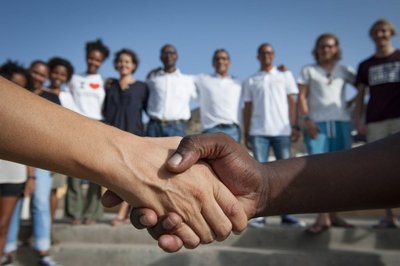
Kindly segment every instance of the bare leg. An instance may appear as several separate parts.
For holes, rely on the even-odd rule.
[[[129,205],[127,202],[123,201],[120,206],[117,214],[113,221],[112,220],[112,225],[118,225],[122,223],[125,223],[125,221],[127,218],[129,222],[129,215],[128,217],[129,209]]]
[[[326,230],[330,228],[331,224],[330,216],[329,213],[319,213],[314,224],[310,227],[306,229],[306,232],[312,234],[319,234]]]
[[[51,192],[50,197],[51,213],[51,218],[52,224],[54,221],[58,203],[57,194],[57,189],[52,189]]]

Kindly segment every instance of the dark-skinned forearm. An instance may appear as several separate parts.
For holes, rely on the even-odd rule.
[[[264,216],[291,213],[303,213],[365,209],[396,207],[400,206],[400,198],[398,194],[400,186],[400,162],[399,158],[400,150],[400,133],[387,139],[361,147],[346,151],[273,162],[264,165],[264,176],[267,186],[264,211],[258,214]]]

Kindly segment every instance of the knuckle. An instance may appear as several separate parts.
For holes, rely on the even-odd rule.
[[[184,243],[185,248],[189,249],[193,249],[199,246],[200,244],[200,239],[196,238],[198,239],[193,239],[185,240]]]
[[[226,239],[230,234],[232,230],[232,225],[230,222],[229,224],[223,225],[221,226],[217,232],[215,232],[216,236],[216,240],[218,241],[222,241]]]

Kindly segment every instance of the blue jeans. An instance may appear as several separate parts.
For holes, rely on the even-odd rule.
[[[236,142],[240,142],[241,136],[241,131],[239,126],[234,124],[230,125],[220,125],[207,129],[203,130],[203,133],[214,133],[221,132],[226,134],[233,138]]]
[[[253,155],[256,160],[262,163],[268,162],[269,152],[270,147],[272,147],[275,156],[277,160],[282,159],[286,159],[290,158],[291,152],[291,141],[290,136],[250,136],[250,141],[252,148]]]
[[[185,122],[175,122],[167,124],[167,123],[164,124],[158,121],[151,119],[150,120],[147,126],[147,136],[154,137],[161,137],[176,136],[180,136],[182,137],[186,136],[186,127]]]
[[[35,189],[31,199],[31,211],[33,227],[33,234],[34,238],[33,245],[34,249],[41,251],[46,251],[50,249],[50,236],[51,228],[50,205],[50,195],[52,184],[52,179],[49,171],[37,168],[36,167],[35,172],[36,180]],[[22,199],[20,199],[17,204],[14,210],[7,237],[6,245],[4,251],[9,253],[17,250],[18,235],[20,224],[20,218],[22,203]]]
[[[275,156],[277,160],[283,159],[287,159],[291,157],[291,141],[290,136],[250,136],[250,141],[254,158],[258,161],[262,163],[268,162],[269,152],[270,147],[272,147]],[[297,221],[297,219],[289,215],[286,214],[281,216],[282,221],[289,219],[294,220],[292,221]]]

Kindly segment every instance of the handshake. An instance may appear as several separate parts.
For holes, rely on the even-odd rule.
[[[159,241],[159,246],[166,251],[173,252],[179,250],[183,245],[187,248],[196,248],[200,243],[205,244],[216,240],[221,241],[227,238],[231,232],[240,233],[246,228],[248,219],[261,214],[267,201],[268,187],[262,174],[263,172],[262,165],[255,161],[248,153],[246,149],[226,135],[221,133],[213,133],[186,137],[182,139],[177,149],[160,170],[160,174],[167,172],[178,174],[182,173],[182,189],[185,184],[184,192],[175,202],[173,197],[166,199],[183,212],[179,213],[171,212],[158,216],[156,211],[148,208],[134,208],[131,213],[131,222],[138,229],[147,228],[150,234]],[[122,201],[116,194],[109,190],[103,195],[102,202],[107,207],[114,206]],[[171,179],[180,178],[180,175],[176,176],[170,174],[167,178]],[[176,140],[178,138],[168,138]],[[193,197],[194,201],[189,200]]]
[[[247,220],[254,217],[292,213],[303,213],[391,207],[399,206],[400,200],[396,193],[399,187],[398,168],[395,157],[400,151],[400,133],[385,140],[347,151],[305,157],[260,164],[249,155],[246,149],[224,134],[216,133],[184,137],[174,153],[160,169],[159,174],[163,176],[167,171],[176,175],[167,175],[168,180],[180,179],[184,193],[176,191],[181,197],[164,198],[175,207],[169,212],[160,214],[153,208],[134,208],[131,213],[131,222],[138,229],[146,228],[162,249],[168,252],[178,251],[181,247],[194,248],[201,244],[209,243],[215,240],[221,241],[229,236],[230,232],[240,233],[246,228]],[[114,206],[122,201],[118,196],[109,190],[104,195],[102,199],[104,205],[108,207]],[[168,184],[160,190],[168,190]],[[385,168],[385,175],[380,174]]]

